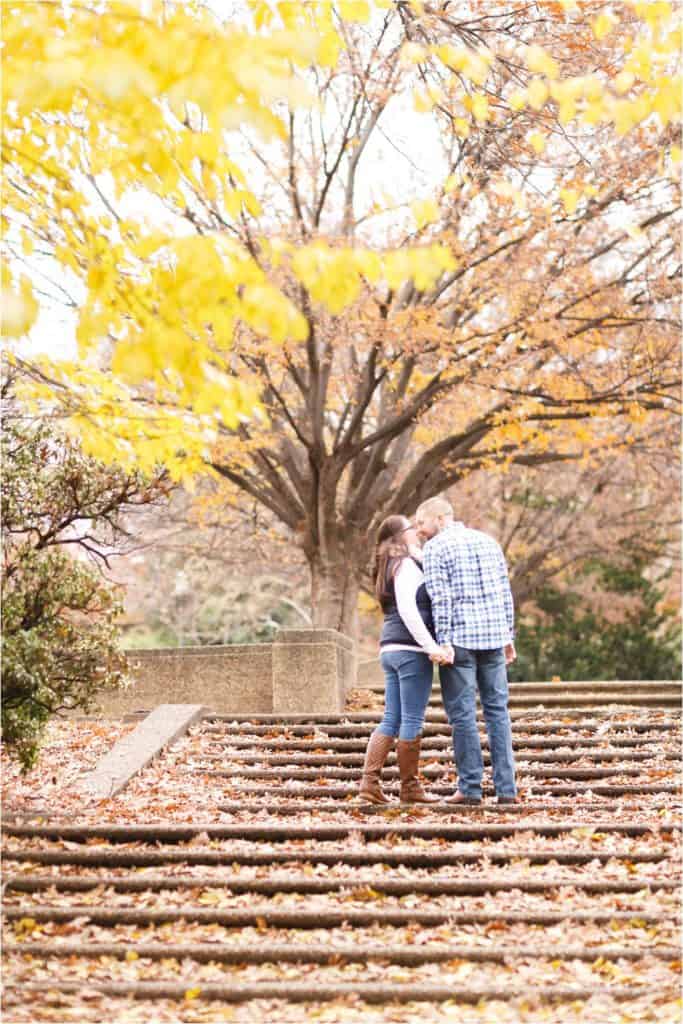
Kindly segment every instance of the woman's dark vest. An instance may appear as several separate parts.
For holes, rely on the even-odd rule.
[[[380,639],[380,647],[392,645],[420,646],[404,622],[399,613],[396,601],[394,579],[388,581],[387,589],[388,595],[383,604],[384,618]],[[416,602],[417,608],[429,632],[434,636],[434,629],[430,599],[423,581],[417,590],[416,595]],[[420,564],[417,560],[413,559],[420,568]]]

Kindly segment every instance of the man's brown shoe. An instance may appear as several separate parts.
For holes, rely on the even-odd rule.
[[[520,797],[516,796],[497,796],[497,804],[517,804],[521,803]]]
[[[473,805],[477,805],[481,804],[481,798],[469,797],[459,791],[454,796],[445,802],[450,804]]]

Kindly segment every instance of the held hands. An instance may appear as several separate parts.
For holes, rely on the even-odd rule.
[[[454,648],[449,644],[443,644],[438,651],[430,655],[430,660],[438,665],[447,664],[453,664],[454,660]],[[505,653],[506,664],[511,664],[516,658],[516,652],[514,643],[506,644],[504,649]]]
[[[430,660],[438,665],[454,664],[454,648],[449,644],[445,644],[440,646],[439,650],[430,655]]]

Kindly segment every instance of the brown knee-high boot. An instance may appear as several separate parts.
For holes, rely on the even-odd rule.
[[[380,783],[381,772],[390,751],[394,743],[394,737],[374,730],[370,737],[366,751],[362,778],[359,793],[359,797],[371,803],[382,804],[389,803],[388,799],[382,791]]]
[[[406,803],[429,803],[436,802],[438,798],[428,795],[424,790],[418,778],[418,771],[421,743],[421,734],[411,740],[397,740],[396,750],[400,776],[400,801]]]

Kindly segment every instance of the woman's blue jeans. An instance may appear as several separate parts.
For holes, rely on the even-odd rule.
[[[385,675],[385,708],[384,717],[378,727],[380,733],[404,740],[414,740],[422,731],[425,713],[431,691],[433,676],[433,663],[425,653],[406,651],[382,652],[380,661]]]
[[[452,729],[454,756],[458,777],[458,787],[463,796],[480,798],[483,769],[483,762],[476,715],[476,697],[479,692],[488,736],[494,786],[497,796],[511,797],[516,795],[515,772],[508,701],[507,669],[504,648],[477,651],[455,646],[455,659],[453,665],[442,665],[439,670],[442,698],[447,717]]]

